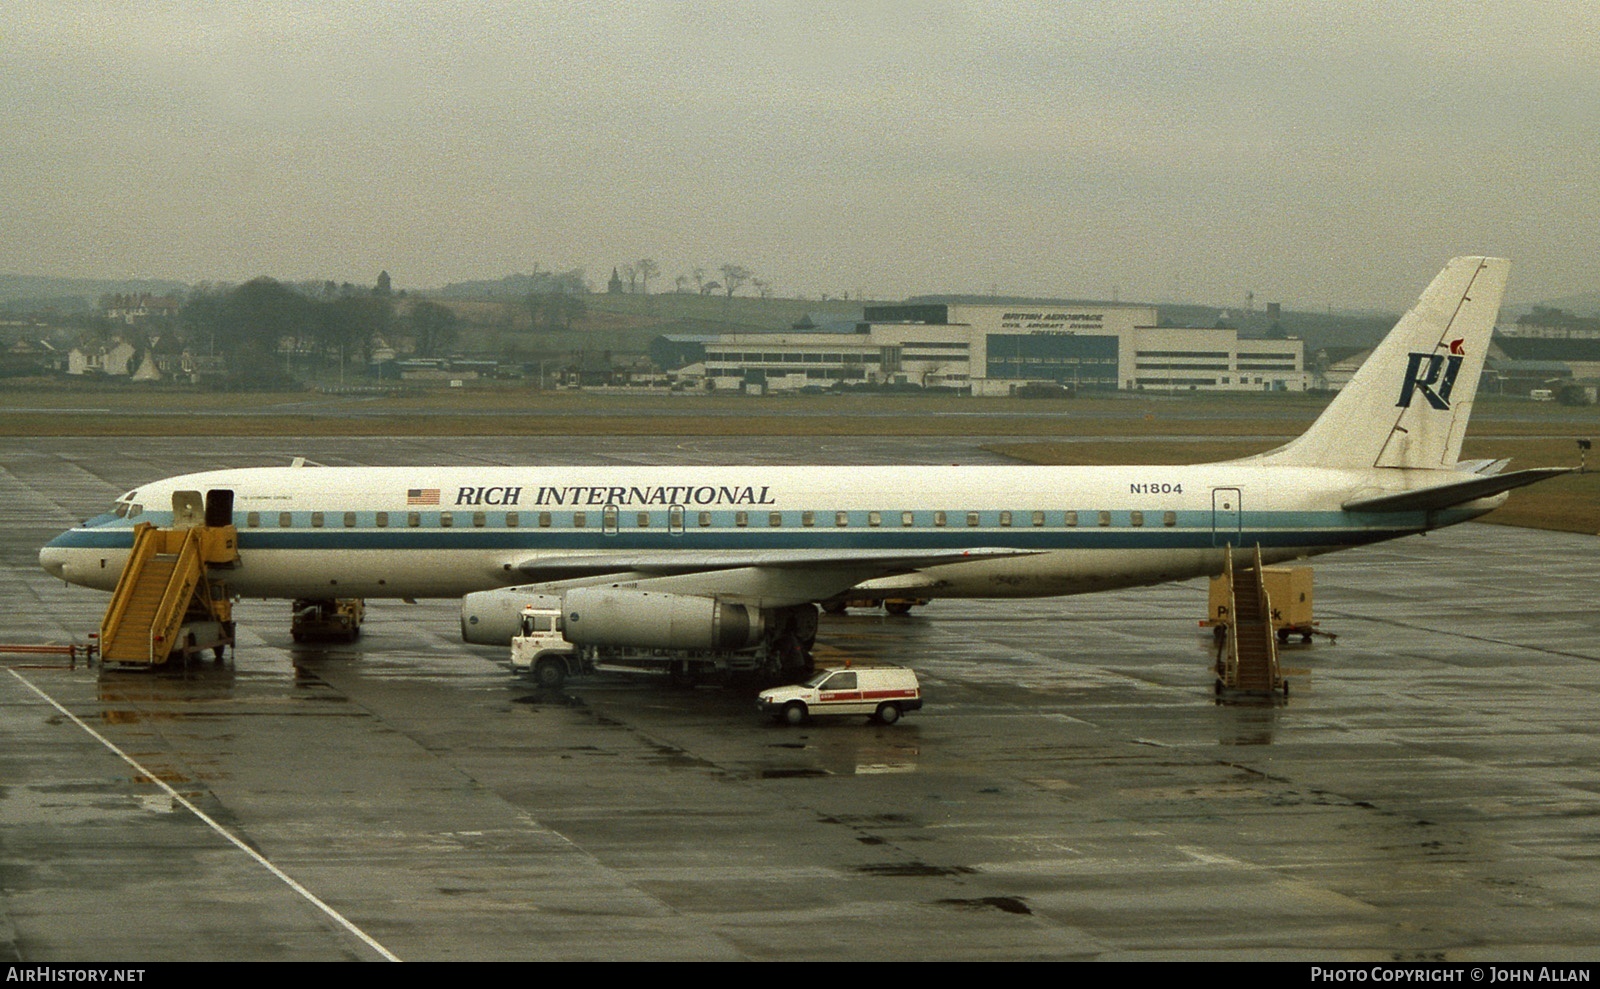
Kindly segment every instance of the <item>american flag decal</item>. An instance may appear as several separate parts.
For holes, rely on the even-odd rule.
[[[440,505],[440,489],[408,489],[407,496],[407,506],[430,505]]]

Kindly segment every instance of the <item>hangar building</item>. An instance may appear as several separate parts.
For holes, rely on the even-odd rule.
[[[862,319],[847,331],[798,329],[790,332],[660,337],[652,354],[663,368],[678,368],[678,379],[720,390],[787,391],[844,384],[905,385],[968,391],[975,395],[1006,396],[1029,384],[1056,385],[1075,390],[1162,390],[1303,391],[1309,386],[1300,339],[1240,339],[1234,329],[1159,327],[1153,306],[1092,303],[1017,304],[914,303],[865,307]]]

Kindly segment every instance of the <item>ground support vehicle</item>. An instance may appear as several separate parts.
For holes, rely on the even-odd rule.
[[[863,715],[885,724],[894,724],[904,713],[921,709],[923,702],[919,683],[914,672],[906,668],[890,666],[850,667],[821,670],[803,683],[767,689],[758,694],[757,704],[762,713],[791,725],[802,724],[812,716]]]
[[[889,615],[902,616],[908,614],[913,607],[926,605],[930,599],[917,597],[913,598],[897,597],[884,598],[853,596],[826,601],[821,605],[822,609],[829,614],[843,614],[850,608],[873,608],[882,607]]]
[[[1321,630],[1313,616],[1313,568],[1304,566],[1292,567],[1263,567],[1261,572],[1271,611],[1270,620],[1278,641],[1286,644],[1294,635],[1300,635],[1302,643],[1309,643],[1314,635],[1322,635],[1333,641],[1337,635]],[[1208,606],[1208,617],[1200,622],[1202,627],[1211,627],[1220,642],[1226,634],[1229,587],[1225,575],[1211,578]]]
[[[357,598],[344,599],[296,599],[292,605],[291,636],[295,642],[322,641],[355,642],[360,636],[364,613],[364,600]]]

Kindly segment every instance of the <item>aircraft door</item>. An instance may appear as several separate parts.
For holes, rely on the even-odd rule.
[[[1242,523],[1241,490],[1237,488],[1213,488],[1213,546],[1230,545],[1236,548],[1240,546]]]
[[[199,491],[174,491],[172,497],[172,510],[173,514],[172,529],[186,529],[204,524],[205,518],[204,499]]]
[[[211,489],[206,492],[205,501],[205,525],[213,527],[233,525],[233,514],[234,492],[230,489]]]

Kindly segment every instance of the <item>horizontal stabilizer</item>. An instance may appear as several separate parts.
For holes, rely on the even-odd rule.
[[[1576,472],[1578,468],[1537,468],[1496,475],[1480,476],[1423,489],[1355,499],[1344,503],[1341,507],[1347,511],[1372,512],[1407,512],[1440,510],[1495,495],[1554,477]]]

